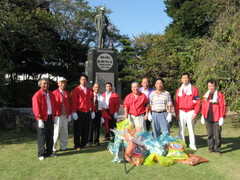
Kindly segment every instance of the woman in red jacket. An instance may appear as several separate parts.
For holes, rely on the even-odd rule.
[[[220,149],[221,147],[221,127],[224,123],[224,119],[226,111],[225,99],[224,95],[216,90],[216,86],[217,84],[215,80],[211,79],[207,81],[208,90],[204,95],[202,101],[202,108],[201,115],[202,113],[201,122],[202,124],[206,124],[206,128],[208,137],[207,138],[208,148],[208,152],[210,153],[215,151],[217,155],[221,155]],[[215,149],[214,147],[215,144]]]

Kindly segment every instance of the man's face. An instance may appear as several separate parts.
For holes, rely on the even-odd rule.
[[[213,83],[214,84],[208,83],[208,89],[212,95],[213,94],[215,92],[216,88],[215,84]]]
[[[132,92],[135,94],[139,94],[139,86],[137,84],[133,84],[131,88]]]
[[[83,85],[81,86],[86,87],[87,83],[87,81],[86,77],[81,77],[80,80],[80,85]]]
[[[67,81],[60,81],[59,83],[58,81],[58,86],[61,90],[65,90],[67,83]]]
[[[112,86],[110,84],[106,84],[106,87],[105,88],[107,92],[111,92],[112,90]]]
[[[100,87],[98,84],[94,84],[93,89],[94,93],[97,94],[99,93]]]
[[[49,88],[49,82],[46,80],[42,80],[40,86],[40,87],[43,91],[47,91]]]
[[[161,91],[162,90],[163,90],[164,85],[162,81],[161,80],[157,80],[155,84],[155,87],[156,89]]]
[[[144,89],[148,89],[149,85],[148,79],[146,78],[142,79],[142,80],[141,84]]]
[[[188,75],[183,75],[181,79],[181,81],[185,86],[189,84],[190,79],[189,79]]]

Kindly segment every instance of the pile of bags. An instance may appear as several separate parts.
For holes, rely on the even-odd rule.
[[[150,166],[159,163],[164,166],[169,166],[173,164],[177,161],[181,162],[186,164],[193,165],[203,162],[208,162],[208,160],[202,157],[191,154],[187,154],[185,150],[186,146],[185,142],[178,137],[174,137],[170,136],[167,132],[163,133],[158,139],[154,139],[151,131],[141,131],[134,129],[132,125],[129,123],[128,119],[117,123],[117,129],[112,130],[115,134],[115,139],[114,143],[109,143],[108,148],[111,153],[114,154],[114,158],[112,162],[117,163],[123,163],[125,158],[129,163],[139,166],[143,164]]]

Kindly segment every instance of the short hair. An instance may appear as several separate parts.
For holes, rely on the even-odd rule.
[[[49,79],[45,77],[41,78],[38,82],[38,86],[40,86],[43,80],[47,81],[49,84]]]
[[[155,80],[155,84],[158,80],[162,81],[163,85],[165,82],[162,78],[158,78]]]
[[[80,77],[80,79],[83,77],[87,79],[85,80],[88,80],[88,76],[84,74],[83,73]]]
[[[140,86],[141,85],[137,82],[132,82],[131,84],[131,88],[135,83],[139,88]]]
[[[217,81],[214,79],[208,79],[207,82],[207,86],[208,84],[208,83],[215,84],[213,85],[217,86]]]
[[[107,86],[105,85],[110,85],[112,88],[112,83],[110,82],[108,82],[104,85]]]
[[[181,77],[185,75],[187,75],[189,79],[190,77],[189,73],[185,72],[186,73],[182,73]]]
[[[98,85],[100,88],[100,84],[96,82],[96,83],[93,84],[93,88],[95,85]]]
[[[149,82],[149,78],[147,77],[143,77],[142,80],[145,79],[147,79]]]

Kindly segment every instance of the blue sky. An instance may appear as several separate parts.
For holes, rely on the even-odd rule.
[[[164,12],[165,6],[162,0],[87,0],[91,6],[104,6],[113,11],[109,16],[111,20],[117,27],[120,30],[121,34],[126,34],[130,36],[130,37],[137,36],[142,33],[154,33],[154,34],[158,33],[163,34],[166,26],[171,22],[171,18],[167,16],[168,15]]]

